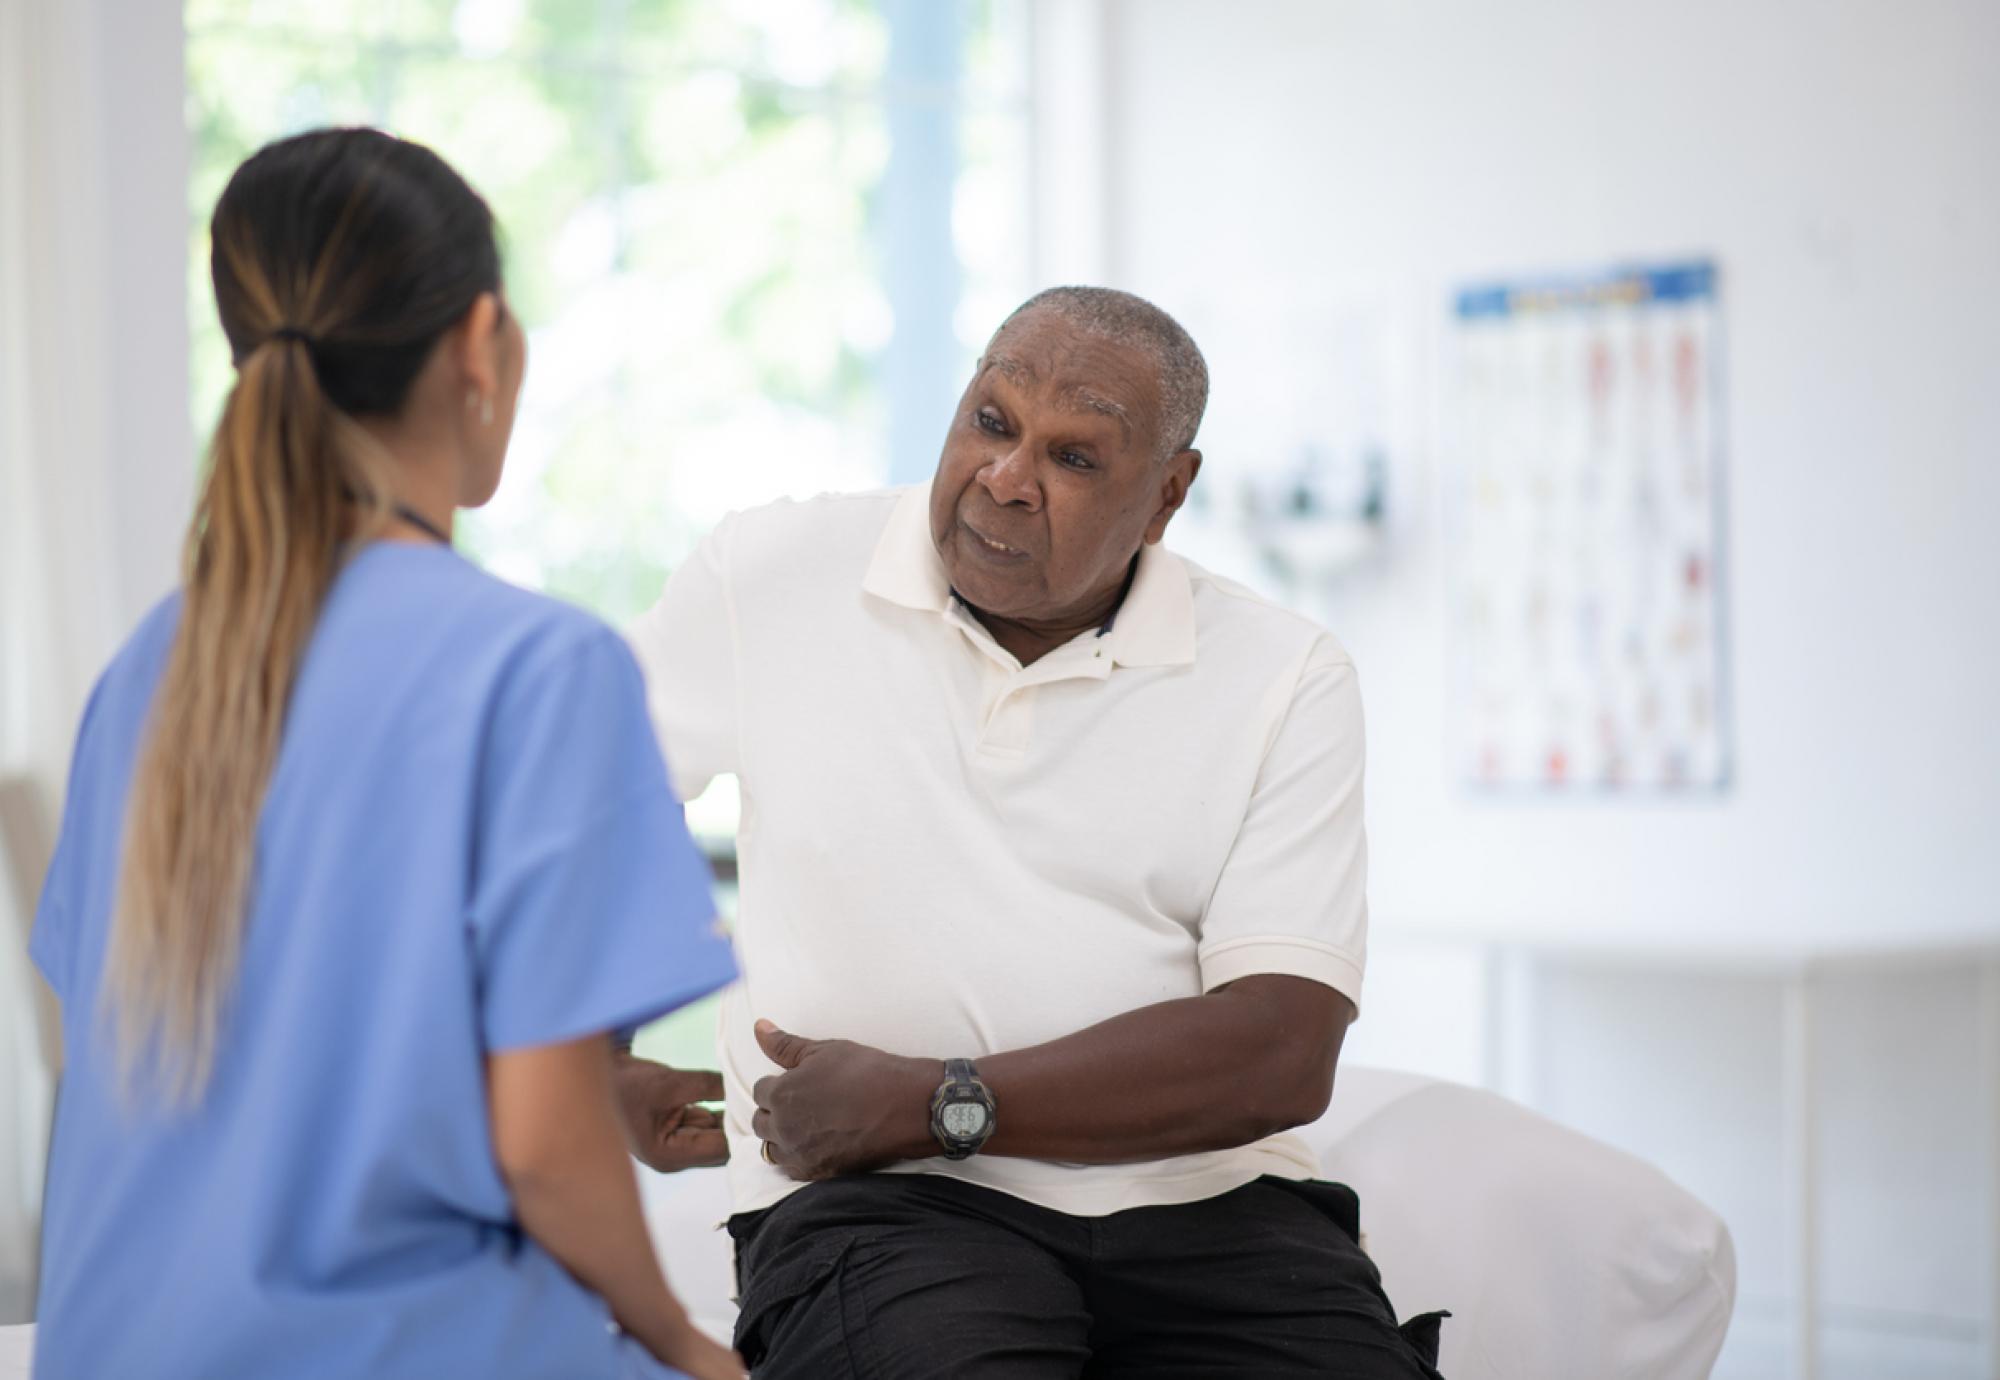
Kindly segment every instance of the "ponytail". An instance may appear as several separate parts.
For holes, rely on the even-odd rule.
[[[105,990],[117,1014],[121,1065],[129,1078],[150,1048],[170,1101],[196,1099],[211,1072],[223,1001],[237,969],[261,805],[280,745],[288,697],[353,521],[348,468],[339,458],[339,419],[316,379],[307,341],[294,334],[260,345],[244,362],[215,434],[207,477],[184,548],[184,603],[131,794],[123,877]]]
[[[479,293],[497,286],[497,261],[486,207],[433,153],[371,131],[321,131],[270,147],[238,170],[211,226],[217,298],[239,371],[211,444],[208,472],[185,540],[181,613],[130,792],[122,870],[101,998],[115,1021],[120,1066],[128,1086],[141,1073],[174,1104],[198,1102],[212,1072],[254,891],[255,851],[263,801],[279,754],[289,697],[344,551],[373,536],[389,518],[388,464],[352,416],[398,409],[431,346]],[[437,230],[439,198],[484,239],[486,266]],[[314,221],[301,213],[299,181],[344,194]]]

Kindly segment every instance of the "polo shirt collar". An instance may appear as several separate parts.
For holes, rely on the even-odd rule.
[[[951,608],[952,592],[931,536],[928,517],[930,486],[926,483],[903,491],[877,545],[862,587],[865,592],[906,608],[943,614]]]
[[[1162,666],[1191,664],[1195,661],[1196,637],[1192,590],[1183,561],[1159,545],[1142,546],[1129,590],[1101,635],[1106,653],[1117,664],[1129,666]],[[929,484],[905,490],[892,512],[863,581],[864,592],[905,608],[948,616],[955,598],[929,531]]]
[[[1105,635],[1109,655],[1121,666],[1165,666],[1193,664],[1196,658],[1196,628],[1192,588],[1184,562],[1160,544],[1142,546],[1131,587],[1116,613],[1110,631]]]

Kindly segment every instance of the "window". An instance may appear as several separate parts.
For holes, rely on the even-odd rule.
[[[620,623],[650,604],[672,568],[725,511],[774,498],[926,476],[952,403],[982,338],[1027,291],[1025,52],[1022,0],[187,0],[185,10],[192,145],[190,280],[196,434],[208,435],[231,373],[207,278],[207,219],[233,167],[268,140],[321,124],[368,123],[433,146],[491,201],[505,236],[508,293],[530,336],[530,366],[505,481],[496,501],[462,523],[462,547],[499,575],[573,599]],[[710,1057],[710,1019],[692,1013],[647,1036],[651,1052],[693,1063]],[[734,815],[726,793],[690,811],[698,831],[727,835]]]

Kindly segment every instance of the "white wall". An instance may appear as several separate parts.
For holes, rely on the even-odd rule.
[[[1260,443],[1268,410],[1327,395],[1314,326],[1364,306],[1403,324],[1395,369],[1421,381],[1395,494],[1401,525],[1387,563],[1334,591],[1331,618],[1360,661],[1371,721],[1374,896],[1380,923],[1533,935],[1584,931],[1603,943],[1701,942],[1761,948],[2000,935],[2000,538],[2000,8],[1985,0],[1825,4],[1802,0],[1393,4],[1383,0],[1125,0],[1110,7],[1110,276],[1181,313],[1215,367],[1211,479]],[[1714,255],[1723,271],[1730,644],[1739,784],[1720,800],[1482,804],[1453,789],[1443,754],[1444,633],[1429,408],[1449,288],[1468,279],[1694,253]]]
[[[1490,1084],[1660,1164],[1725,1214],[1740,1249],[1741,1305],[1719,1375],[2000,1377],[2000,1088],[1994,968],[1954,967],[1945,945],[2000,945],[2000,316],[2000,6],[1985,0],[1860,3],[1537,0],[1105,0],[1106,276],[1175,310],[1204,345],[1214,376],[1204,484],[1273,460],[1354,402],[1353,368],[1379,367],[1394,461],[1391,540],[1380,558],[1329,587],[1322,612],[1358,657],[1369,711],[1377,962],[1350,1055]],[[1719,798],[1481,800],[1455,787],[1446,762],[1444,577],[1435,508],[1441,385],[1451,289],[1467,282],[1696,254],[1722,267],[1729,678],[1737,781]],[[1786,1007],[1812,973],[1818,1065],[1802,1094]],[[1828,952],[1933,947],[1912,967],[1813,967]]]

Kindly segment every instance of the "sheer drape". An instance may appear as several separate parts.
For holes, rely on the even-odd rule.
[[[26,958],[25,941],[80,709],[91,683],[127,627],[171,582],[173,552],[193,475],[188,443],[185,280],[187,216],[179,6],[142,0],[0,0],[0,1324],[30,1316],[42,1173],[56,1060],[51,1006]]]

